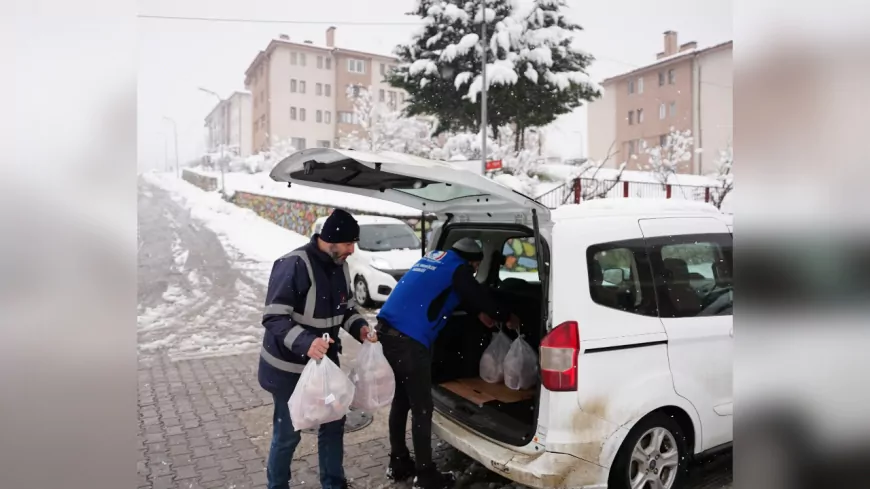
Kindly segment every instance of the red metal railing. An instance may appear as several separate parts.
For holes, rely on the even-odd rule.
[[[566,203],[579,203],[584,200],[599,198],[624,198],[628,197],[645,198],[659,198],[711,202],[711,192],[710,187],[672,184],[663,185],[659,183],[609,180],[600,180],[585,178],[579,178],[553,189],[539,196],[535,200],[549,208],[555,208]]]

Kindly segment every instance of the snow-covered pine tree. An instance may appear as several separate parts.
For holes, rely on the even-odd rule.
[[[397,46],[395,53],[402,63],[388,79],[389,84],[408,92],[406,116],[430,115],[438,118],[437,134],[479,130],[480,118],[480,98],[476,96],[481,86],[479,79],[481,71],[480,15],[481,0],[419,0],[417,8],[408,14],[421,17],[425,25],[412,37],[410,43]],[[516,81],[517,74],[497,61],[507,59],[506,51],[499,58],[498,53],[488,53],[489,68],[488,73],[490,87]],[[496,24],[508,18],[512,13],[510,0],[486,0],[486,17],[488,37],[494,32]],[[490,102],[488,125],[495,130],[509,122],[511,113]]]
[[[592,101],[601,95],[601,88],[588,77],[587,69],[594,59],[592,55],[576,47],[575,34],[581,31],[582,27],[566,18],[562,10],[566,5],[565,0],[535,0],[531,10],[522,20],[522,34],[516,68],[522,75],[515,85],[511,99],[519,106],[514,109],[518,150],[524,147],[524,133],[527,128],[544,126],[552,122],[560,115],[571,112],[585,101]]]

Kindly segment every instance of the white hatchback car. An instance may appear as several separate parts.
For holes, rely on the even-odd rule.
[[[732,356],[733,340],[732,236],[723,215],[711,205],[682,201],[642,199],[605,199],[568,206],[553,212],[533,200],[480,175],[439,162],[395,153],[371,153],[330,149],[302,150],[281,161],[271,172],[274,180],[380,198],[436,214],[443,224],[432,234],[431,249],[446,249],[463,236],[479,240],[486,254],[476,278],[522,320],[521,333],[539,353],[540,382],[532,389],[517,391],[479,379],[479,360],[493,333],[472,316],[456,310],[433,346],[434,434],[494,471],[520,483],[544,488],[674,489],[680,487],[691,458],[730,447],[733,436]],[[523,252],[520,274],[518,256],[509,256],[512,248]]]
[[[356,251],[347,259],[354,288],[354,296],[360,305],[367,306],[384,302],[403,275],[422,256],[422,248],[420,240],[408,224],[398,219],[378,216],[354,215],[360,227],[360,240],[357,244]],[[319,233],[327,217],[321,217],[314,222],[313,233]]]

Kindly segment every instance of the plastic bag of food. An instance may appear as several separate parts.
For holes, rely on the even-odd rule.
[[[357,366],[351,373],[350,377],[355,386],[355,393],[353,398],[352,407],[359,409],[372,411],[376,409],[390,404],[395,394],[395,379],[393,371],[383,353],[383,345],[379,342],[364,341],[357,357]]]
[[[517,339],[513,341],[507,354],[504,359],[504,381],[506,386],[514,390],[521,390],[530,388],[535,385],[538,379],[538,361],[537,356],[533,348],[523,339],[523,335],[520,335]]]
[[[510,338],[503,331],[499,331],[493,334],[493,338],[481,357],[479,367],[480,377],[485,381],[489,383],[497,383],[502,381],[504,377],[504,360],[511,346]]]
[[[289,405],[291,420],[295,430],[302,430],[340,419],[347,414],[354,396],[354,386],[346,374],[328,357],[324,356],[321,360],[312,359],[308,361],[290,398]],[[328,341],[329,335],[324,333],[323,337]]]

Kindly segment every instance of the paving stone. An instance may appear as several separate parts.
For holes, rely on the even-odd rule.
[[[186,465],[188,466],[177,467],[175,470],[175,481],[199,477],[193,465]]]
[[[244,465],[241,464],[238,459],[226,459],[220,460],[220,464],[221,470],[225,472],[234,470],[243,469]]]

